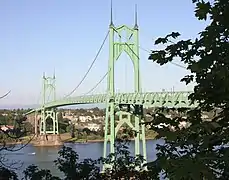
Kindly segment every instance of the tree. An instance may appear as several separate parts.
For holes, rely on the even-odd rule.
[[[23,178],[26,180],[35,180],[39,179],[44,180],[60,180],[60,178],[53,176],[52,175],[50,170],[41,169],[41,171],[37,166],[33,165],[31,165],[27,167],[26,170],[23,171],[25,177]]]
[[[194,40],[180,40],[173,43],[172,39],[177,39],[181,34],[177,32],[173,32],[165,37],[156,39],[155,44],[167,44],[166,48],[151,53],[149,59],[163,65],[175,59],[173,58],[178,58],[187,65],[187,69],[190,70],[190,74],[186,76],[181,80],[187,84],[195,82],[194,92],[189,97],[192,102],[197,102],[198,106],[194,109],[187,111],[187,121],[192,124],[186,129],[179,129],[178,124],[182,119],[178,116],[171,119],[167,118],[161,114],[153,119],[155,124],[169,120],[174,127],[172,132],[168,127],[160,130],[153,127],[159,133],[159,137],[165,137],[165,144],[157,147],[159,151],[157,160],[151,163],[152,167],[157,167],[158,171],[164,171],[164,177],[171,179],[229,179],[229,148],[226,146],[229,141],[229,126],[228,122],[229,108],[229,52],[229,23],[228,19],[229,15],[229,4],[228,0],[216,0],[211,3],[201,0],[193,0],[195,7],[195,15],[198,20],[211,21],[204,30],[199,33],[200,36]],[[219,114],[209,121],[205,121],[200,117],[203,111],[211,111],[217,109],[221,110]]]
[[[11,118],[12,122],[14,119],[14,127],[12,130],[6,123],[6,121],[0,121],[0,128],[3,125],[9,128],[9,130],[5,130],[1,128],[0,129],[0,178],[9,179],[17,179],[17,175],[16,174],[12,169],[15,168],[15,164],[17,164],[17,162],[8,162],[8,161],[5,157],[3,151],[17,151],[21,149],[27,145],[32,139],[31,139],[25,144],[21,146],[17,146],[15,145],[19,140],[20,142],[20,138],[24,136],[28,131],[27,130],[23,124],[25,122],[26,118],[23,116],[18,115],[16,116],[11,116],[12,120]],[[0,97],[0,99],[5,98],[8,94],[9,96],[10,91],[9,92]],[[8,140],[9,141],[13,141],[15,144],[11,145],[7,145]]]
[[[17,180],[18,178],[17,174],[13,171],[6,168],[2,166],[0,166],[0,179],[3,180]]]
[[[71,138],[75,138],[75,130],[76,132],[75,128],[75,124],[73,123],[71,123],[70,126],[70,132],[69,130],[71,137]]]
[[[86,128],[85,127],[82,131],[86,133],[86,135],[90,135],[91,131],[90,129]]]
[[[64,133],[69,132],[69,127],[70,129],[69,125],[69,122],[71,122],[68,118],[64,118],[61,116],[60,115],[61,118],[59,120],[59,128],[61,133]]]
[[[26,135],[34,134],[34,132],[35,134],[33,125],[29,122],[24,122],[23,125],[24,129],[26,129],[26,133],[27,131]]]
[[[0,129],[0,178],[1,178],[7,174],[9,175],[8,178],[9,179],[17,179],[17,177],[13,170],[18,168],[21,167],[21,162],[17,161],[10,161],[5,157],[5,153],[3,152],[13,152],[18,151],[25,147],[33,138],[34,136],[27,141],[22,144],[17,143],[20,142],[22,137],[24,137],[28,132],[28,130],[26,128],[29,126],[25,126],[24,123],[26,119],[26,117],[22,116],[15,116],[14,122],[15,120],[14,128],[5,131],[5,130]],[[10,127],[8,126],[6,125],[6,127]],[[7,143],[10,142],[10,144]]]

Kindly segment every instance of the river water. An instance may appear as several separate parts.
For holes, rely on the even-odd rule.
[[[22,171],[28,166],[32,164],[34,164],[43,169],[47,169],[51,170],[52,174],[57,176],[61,176],[61,174],[55,166],[56,165],[52,162],[57,159],[58,155],[58,151],[59,151],[61,147],[35,147],[31,145],[27,145],[27,146],[20,150],[15,152],[5,152],[1,153],[1,155],[5,154],[5,158],[7,158],[8,162],[16,161],[19,162],[23,162],[23,164],[20,168],[19,170],[16,170],[21,178],[22,174]],[[103,152],[103,142],[98,142],[94,143],[66,143],[65,146],[72,147],[79,155],[80,160],[87,158],[96,159],[97,159],[102,156]],[[154,160],[156,157],[156,144],[160,144],[164,142],[161,140],[147,140],[146,146],[147,152],[147,160],[148,162]],[[130,151],[133,155],[134,151],[134,141],[133,141],[129,144]]]

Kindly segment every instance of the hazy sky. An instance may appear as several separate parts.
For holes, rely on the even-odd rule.
[[[40,1],[22,0],[18,1],[12,0],[2,0],[0,3],[0,53],[1,69],[0,84],[1,82],[0,93],[2,94],[11,89],[11,94],[6,98],[0,101],[0,105],[13,105],[18,104],[22,105],[37,104],[42,86],[42,74],[52,75],[55,68],[57,80],[57,96],[60,97],[70,92],[79,82],[93,60],[108,30],[110,15],[110,0],[99,0],[95,1],[89,0],[38,0]],[[140,45],[144,48],[149,50],[155,48],[153,41],[158,37],[163,36],[173,31],[179,31],[183,38],[194,38],[205,25],[194,18],[194,7],[190,0],[113,0],[114,20],[115,25],[125,24],[130,26],[134,26],[134,7],[137,2],[138,8],[140,35]],[[187,73],[187,71],[171,64],[162,67],[152,62],[148,61],[148,54],[140,49],[142,89],[145,91],[161,91],[161,89],[171,90],[174,85],[175,90],[189,90],[193,89],[179,82],[181,78]],[[87,78],[77,91],[73,95],[75,96],[83,94],[92,88],[101,78],[107,72],[108,56],[108,40],[94,67]],[[131,62],[124,53],[116,64],[116,89],[120,92],[133,90],[133,71]],[[106,91],[106,78],[105,81],[92,93],[101,93]]]

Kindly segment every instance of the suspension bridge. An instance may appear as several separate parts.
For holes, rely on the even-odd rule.
[[[129,27],[125,25],[117,26],[114,25],[112,15],[112,5],[111,8],[111,18],[108,32],[94,60],[85,75],[73,91],[63,98],[61,99],[56,99],[56,88],[55,83],[56,79],[55,75],[52,77],[47,77],[43,74],[42,104],[40,107],[32,110],[25,115],[35,113],[35,133],[38,133],[37,127],[39,126],[39,131],[40,143],[44,141],[48,142],[47,135],[59,136],[58,125],[58,107],[65,106],[83,104],[95,104],[102,103],[106,104],[105,130],[104,141],[104,149],[103,156],[106,157],[110,153],[115,153],[114,144],[117,132],[118,132],[122,125],[126,123],[131,129],[137,132],[135,139],[135,156],[139,155],[141,151],[145,160],[147,159],[146,154],[146,150],[145,129],[143,113],[143,107],[157,107],[180,108],[191,108],[196,105],[190,105],[188,97],[191,92],[142,92],[140,83],[139,50],[140,49],[139,42],[139,29],[137,19],[137,10],[135,10],[135,23],[133,27]],[[103,94],[91,95],[87,95],[72,97],[71,96],[76,89],[81,85],[93,66],[93,65],[96,60],[108,37],[109,37],[109,54],[108,71],[103,77],[89,92],[93,91],[107,76],[107,92]],[[134,93],[115,93],[114,70],[115,63],[123,52],[126,52],[133,64],[134,74]],[[53,125],[52,130],[46,130],[46,122],[48,119],[52,119]],[[41,117],[39,121],[37,118],[39,113]],[[122,37],[123,32],[125,32],[126,37]],[[114,118],[118,115],[118,119]]]

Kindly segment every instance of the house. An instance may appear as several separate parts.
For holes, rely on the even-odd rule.
[[[0,125],[1,131],[7,132],[5,131],[12,130],[14,129],[14,126],[6,125],[2,125],[1,127]]]
[[[99,125],[95,123],[88,123],[87,128],[91,131],[98,131],[100,129],[100,125]]]
[[[84,116],[79,116],[78,118],[80,122],[86,122],[87,118]]]

